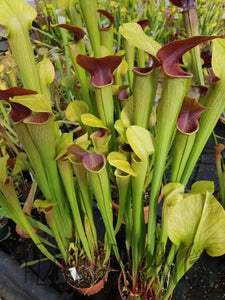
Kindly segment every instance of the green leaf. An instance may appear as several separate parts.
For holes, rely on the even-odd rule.
[[[225,211],[221,204],[217,201],[215,197],[208,192],[207,192],[204,203],[204,206],[194,241],[194,246],[195,244],[201,249],[206,249],[206,252],[211,256],[219,256],[225,254]]]
[[[128,65],[126,61],[125,60],[124,58],[118,67],[117,70],[117,72],[121,75],[125,75],[127,73],[128,69]]]
[[[12,173],[15,175],[19,173],[24,170],[27,170],[27,165],[23,162],[28,160],[27,155],[25,153],[21,152],[22,153],[19,153],[16,159],[16,162],[14,167]]]
[[[192,193],[205,193],[207,191],[212,194],[214,191],[214,182],[212,181],[198,181],[194,183],[191,187],[191,192],[190,190],[189,194]]]
[[[32,266],[36,264],[38,264],[42,261],[46,261],[50,259],[48,258],[41,258],[43,259],[39,259],[24,263],[20,265],[20,269],[21,268]]]
[[[185,67],[190,69],[190,68],[192,64],[191,56],[190,52],[186,52],[183,56],[182,59]]]
[[[130,175],[135,176],[137,175],[135,171],[132,168],[125,155],[119,152],[112,152],[108,155],[107,159],[109,163],[109,164],[126,173]]]
[[[81,116],[81,120],[83,124],[91,127],[105,128],[107,129],[107,127],[105,127],[103,123],[100,119],[93,115],[89,113],[86,113]]]
[[[42,82],[47,85],[47,84],[52,83],[55,77],[55,71],[54,67],[52,63],[49,59],[45,58],[40,62],[39,62],[37,66],[39,70],[40,80]]]
[[[80,122],[81,120],[81,115],[87,113],[89,111],[88,104],[87,106],[86,102],[79,100],[75,100],[77,101],[74,101],[67,106],[65,113],[66,118],[70,121],[75,122]]]
[[[107,56],[108,56],[112,53],[111,52],[106,46],[102,45],[101,46],[101,51],[102,57]]]
[[[116,121],[114,126],[117,131],[118,132],[123,143],[127,144],[128,143],[126,135],[126,126],[125,128],[123,121],[122,123],[122,119],[121,121],[120,119]]]
[[[128,64],[125,60],[124,58],[114,73],[115,78],[115,82],[120,83],[120,80],[122,80],[122,76],[126,74],[128,70]],[[121,82],[122,84],[122,81]]]
[[[0,187],[2,183],[3,184],[4,184],[8,176],[7,175],[7,162],[9,157],[8,156],[7,154],[6,156],[2,157],[0,157],[0,171],[1,169],[0,176]]]
[[[75,142],[75,144],[86,150],[87,150],[91,142],[90,141],[88,138],[88,133],[86,133],[76,139]]]
[[[51,106],[47,98],[42,94],[31,94],[33,95],[14,96],[14,97],[9,99],[10,101],[11,102],[18,103],[27,107],[33,111],[36,112],[47,112],[52,113],[52,111]]]
[[[5,218],[10,218],[10,215],[4,208],[0,207],[0,216],[7,217]]]
[[[153,153],[155,150],[153,140],[153,138],[151,134],[147,129],[137,126],[133,125],[128,128],[126,132],[127,139],[132,149],[139,158],[139,159],[143,160],[147,159],[149,155]]]
[[[50,209],[48,210],[50,211],[45,211],[46,207],[47,208],[51,208],[56,205],[58,204],[55,202],[51,202],[47,200],[36,199],[34,202],[34,207],[41,211],[45,212],[47,213],[51,211]]]
[[[180,183],[172,182],[163,186],[162,191],[162,193],[164,197],[164,202],[162,210],[162,232],[165,233],[167,232],[168,228],[167,222],[168,222],[170,210],[171,207],[176,206],[176,205],[179,201],[183,199],[184,187],[184,185]]]
[[[217,77],[221,79],[225,74],[225,40],[223,39],[216,39],[212,41],[213,45],[212,65],[214,73]]]
[[[167,205],[167,221],[166,219],[168,236],[173,243],[178,245],[182,242],[187,246],[191,245],[194,240],[195,235],[201,215],[204,205],[204,195],[200,194],[190,195],[187,197],[182,196],[178,193],[173,196],[170,201],[173,201],[172,205],[165,200],[165,205]]]
[[[56,2],[56,6],[57,8],[66,9],[68,7],[70,0],[57,0]]]
[[[33,7],[29,5],[24,1],[20,0],[9,0],[11,1],[0,0],[0,24],[1,24],[7,27],[9,31],[9,36],[14,32],[16,32],[18,26],[20,26],[19,23],[24,24],[24,27],[29,28],[31,27],[32,22],[36,17],[37,13]]]
[[[47,257],[45,258],[40,258],[37,260],[30,261],[22,264],[21,263],[20,268],[22,268],[34,265],[41,262],[46,261],[51,259]],[[50,243],[46,240],[45,239],[45,242],[43,238],[40,238],[41,242],[52,247],[54,247],[54,245]],[[61,258],[63,257],[59,254],[54,254],[54,257],[57,258]]]
[[[177,193],[184,193],[184,185],[180,183],[172,182],[168,184],[167,184],[164,186],[163,187],[162,192],[165,199],[165,201],[169,201],[170,197]],[[171,205],[171,203],[167,202],[169,203],[164,203],[167,205]]]
[[[67,148],[73,144],[73,134],[72,132],[70,133],[64,133],[57,138],[56,141],[56,160],[63,156],[67,151]]]
[[[41,222],[29,217],[27,217],[28,220],[32,227],[33,227],[37,228],[51,236],[54,236],[52,230],[47,226],[41,223]]]
[[[49,88],[49,84],[52,83],[55,77],[55,72],[54,67],[50,60],[46,58],[45,58],[40,62],[39,62],[37,66],[38,67],[38,71],[41,87],[43,96],[44,94],[47,99],[48,99],[49,105],[50,107],[51,105],[51,94]]]
[[[127,128],[133,124],[133,99],[130,99],[126,104],[124,108],[122,109],[121,114],[121,120],[126,128]]]
[[[156,57],[156,55],[158,51],[161,47],[161,45],[146,35],[139,24],[137,23],[125,23],[120,26],[119,31],[122,36],[129,42],[134,46]]]
[[[214,256],[224,255],[225,251],[225,212],[223,208],[216,198],[207,191],[209,185],[205,184],[205,192],[203,195],[203,189],[200,182],[201,193],[196,194],[190,193],[186,194],[173,192],[168,195],[164,202],[167,212],[165,216],[166,220],[168,236],[174,244],[178,244],[182,243],[187,247],[191,246],[201,252],[205,249],[209,255]],[[197,182],[194,187],[194,188],[198,186]]]

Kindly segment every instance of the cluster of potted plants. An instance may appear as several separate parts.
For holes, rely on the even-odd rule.
[[[0,152],[0,198],[1,214],[13,220],[17,225],[17,232],[25,238],[31,238],[43,255],[61,268],[66,281],[84,294],[93,294],[103,287],[110,269],[110,255],[114,254],[121,269],[118,285],[122,299],[170,299],[178,281],[198,259],[205,249],[210,256],[219,256],[225,254],[225,226],[224,197],[220,203],[214,196],[214,182],[202,181],[194,183],[189,192],[185,189],[197,161],[225,106],[225,42],[222,36],[198,35],[197,11],[195,1],[170,1],[173,5],[181,7],[187,38],[161,44],[144,33],[149,22],[138,18],[122,24],[110,12],[99,8],[96,0],[70,0],[50,2],[39,11],[32,37],[29,31],[38,13],[23,0],[0,0],[0,24],[6,27],[9,46],[10,70],[2,69],[1,74],[0,106],[1,116],[0,134],[4,144]],[[212,42],[212,65],[214,73],[209,86],[205,87],[201,62],[199,44]],[[28,172],[32,182],[30,191],[25,202],[20,203],[17,180],[24,172]],[[105,228],[104,241],[98,241],[93,214],[93,200],[97,203]],[[121,227],[125,225],[126,262],[122,257],[117,235]],[[199,85],[199,92],[194,99],[188,95],[194,81]],[[120,206],[115,227],[113,221],[113,200]],[[163,203],[160,223],[156,222],[159,201]],[[32,209],[37,209],[44,218],[33,218]],[[135,7],[138,1],[128,1],[128,8]],[[37,187],[43,196],[36,198]],[[56,255],[50,250],[56,246],[58,250]],[[150,10],[149,3],[142,3]],[[146,214],[145,201],[149,206]]]

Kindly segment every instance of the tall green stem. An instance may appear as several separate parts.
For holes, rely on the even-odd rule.
[[[158,76],[159,74],[158,70],[150,70],[147,68],[141,69],[137,68],[139,69],[134,69],[134,79],[133,92],[134,114],[134,125],[138,125],[147,129],[149,124],[150,117],[151,111],[153,107],[156,93],[157,89]]]
[[[28,129],[26,125],[22,123],[19,123],[14,125],[17,134],[19,139],[22,144],[29,159],[32,163],[32,168],[34,172],[33,174],[41,190],[44,194],[47,200],[53,202],[51,190],[49,185],[48,182],[44,166],[40,156],[40,154],[35,147],[33,142],[29,134],[29,133]]]
[[[87,216],[89,220],[91,232],[93,239],[96,242],[95,245],[97,249],[97,235],[93,217],[93,195],[89,190],[88,182],[87,171],[81,162],[75,162],[73,159],[72,164],[72,166],[78,183],[81,195],[80,196],[81,200],[80,203],[84,210],[84,212]]]
[[[59,28],[62,38],[64,50],[65,59],[66,67],[66,74],[69,75],[70,73],[70,65],[69,54],[67,44],[68,43],[67,32],[64,28]]]
[[[86,253],[89,258],[90,259],[94,261],[93,254],[93,252],[91,256],[91,250],[94,251],[94,249],[89,249],[89,243],[88,243],[81,217],[77,199],[74,187],[73,172],[72,167],[69,161],[67,161],[59,160],[58,163],[59,169],[64,185],[70,205],[73,216],[73,220],[76,227],[77,231],[76,231],[83,245],[84,249]]]
[[[123,41],[124,45],[125,53],[125,57],[128,64],[128,72],[129,84],[132,91],[133,89],[133,78],[134,76],[133,71],[135,56],[135,47],[128,42],[128,41],[124,39]]]
[[[106,47],[108,50],[109,51],[108,54],[111,55],[113,54],[113,43],[114,31],[114,27],[111,28],[107,30],[101,30],[100,33],[101,45]]]
[[[137,55],[138,67],[143,68],[145,67],[145,57],[146,53],[142,50],[141,49],[137,49]]]
[[[145,224],[144,220],[143,201],[143,193],[144,185],[147,169],[147,160],[140,161],[137,157],[132,157],[132,167],[137,172],[137,176],[131,178],[132,185],[132,189],[133,211],[133,216],[132,245],[131,243],[132,251],[132,270],[133,284],[133,288],[135,288],[137,279],[138,269],[141,263],[144,252],[145,238]]]
[[[35,117],[33,118],[31,117],[30,119],[26,119],[25,121],[27,125],[30,135],[36,148],[40,154],[43,163],[45,167],[49,185],[51,186],[53,194],[52,195],[57,202],[57,206],[56,211],[58,208],[60,213],[63,217],[63,221],[68,225],[63,229],[68,231],[67,236],[69,239],[72,235],[72,227],[70,219],[69,212],[68,204],[65,200],[65,195],[63,189],[62,183],[58,173],[57,164],[55,158],[56,157],[55,148],[54,121],[52,117],[46,121],[38,123]],[[44,116],[41,113],[40,116]]]
[[[71,22],[72,25],[76,27],[82,28],[82,21],[81,16],[79,12],[76,7],[76,2],[78,1],[74,0],[69,0],[68,3],[68,5],[66,9],[68,17],[70,18]]]
[[[165,286],[165,282],[167,278],[168,280],[168,274],[170,270],[176,254],[178,249],[177,245],[173,244],[172,244],[169,251],[164,267],[162,277],[161,275],[160,289],[158,290],[162,291]]]
[[[119,201],[119,211],[116,225],[115,229],[115,233],[117,233],[119,231],[124,215],[126,208],[126,202],[128,194],[130,183],[130,175],[125,173],[123,173],[118,170],[117,170],[115,175],[118,189]]]
[[[195,136],[196,134],[194,133],[190,135],[182,133],[178,131],[177,131],[174,144],[173,152],[172,165],[171,176],[170,180],[173,182],[180,182],[185,166],[188,160],[189,156],[190,153],[195,140]]]
[[[98,19],[97,8],[97,4],[96,0],[79,0],[79,2],[82,13],[87,29],[91,44],[92,47],[94,51],[94,56],[97,57],[101,57],[101,49],[100,36],[98,28]]]
[[[114,118],[114,106],[112,92],[112,87],[110,86],[106,86],[99,88],[95,88],[95,94],[96,104],[99,116],[105,126],[110,130],[112,137],[111,142],[110,140],[111,150],[113,146],[115,148],[114,144],[115,140]]]
[[[22,1],[17,3],[15,1],[1,1],[0,6],[0,24],[7,26],[8,30],[8,39],[13,56],[20,71],[21,76],[23,84],[25,88],[34,90],[41,94],[41,88],[40,84],[33,51],[32,45],[30,40],[29,31],[32,21],[36,15],[36,11],[26,3]]]
[[[95,195],[98,204],[99,210],[100,210],[105,227],[107,236],[106,239],[110,248],[112,247],[114,251],[116,258],[120,264],[120,265],[123,269],[123,264],[121,260],[116,240],[115,236],[115,232],[113,227],[112,208],[112,203],[110,185],[108,175],[106,168],[106,166],[105,166],[98,171],[89,171],[91,187]]]
[[[166,163],[167,158],[170,148],[174,134],[176,121],[179,114],[186,91],[186,86],[188,79],[184,78],[171,78],[165,75],[163,86],[161,98],[158,107],[158,115],[157,124],[156,139],[155,164],[154,168],[152,181],[150,195],[150,204],[149,213],[148,232],[147,243],[148,247],[147,252],[147,263],[150,267],[153,257],[155,244],[155,232],[156,222],[157,208],[158,196],[160,191],[160,187]]]
[[[199,28],[198,21],[197,10],[198,9],[194,8],[183,12],[183,17],[184,25],[187,35],[187,37],[191,37],[199,35]],[[200,52],[200,48],[201,47],[197,46],[196,47],[190,50],[192,61],[192,71],[196,78],[199,85],[204,85],[204,79],[203,75],[201,59]]]
[[[199,131],[197,132],[195,141],[187,163],[186,165],[180,182],[186,185],[191,174],[204,147],[218,120],[220,115],[224,108],[225,79],[223,78],[217,82],[217,83],[213,84],[209,87],[208,92],[204,100],[204,105],[209,108],[202,115],[200,119],[199,126]]]
[[[85,50],[84,44],[83,40],[80,40],[79,42],[71,44],[68,45],[70,55],[73,65],[74,68],[80,84],[83,98],[84,98],[84,100],[88,105],[91,114],[94,111],[92,102],[89,91],[89,88],[87,76],[85,70],[77,64],[76,59],[77,55],[80,54],[84,54]]]

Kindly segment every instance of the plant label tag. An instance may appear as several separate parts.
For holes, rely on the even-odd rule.
[[[71,267],[69,270],[71,275],[74,280],[75,281],[79,279],[79,276],[75,267]]]

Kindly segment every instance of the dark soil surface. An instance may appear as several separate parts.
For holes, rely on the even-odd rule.
[[[174,292],[172,300],[195,300],[199,299],[212,300],[220,300],[225,299],[225,255],[221,257],[213,258],[204,253],[200,258],[198,262],[191,268],[181,280],[178,284]]]

